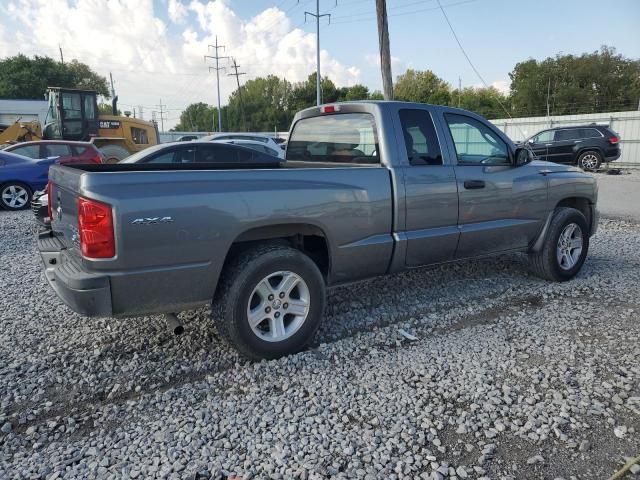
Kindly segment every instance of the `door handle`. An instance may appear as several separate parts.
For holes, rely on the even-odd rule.
[[[481,180],[465,180],[463,185],[465,189],[480,189],[485,187],[485,182]]]
[[[554,144],[550,143],[546,143],[548,144],[545,144],[545,146],[551,146]]]

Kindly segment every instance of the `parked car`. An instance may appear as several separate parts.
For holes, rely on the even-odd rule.
[[[284,159],[284,150],[279,146],[275,148],[271,147],[264,143],[252,140],[241,140],[231,139],[229,140],[213,140],[216,142],[231,144],[242,146],[248,148],[273,156]]]
[[[587,171],[597,171],[603,163],[611,162],[619,158],[621,154],[619,135],[607,125],[598,125],[592,124],[584,126],[560,127],[544,130],[535,134],[523,142],[529,146],[537,158],[552,162],[565,164],[576,165]]]
[[[210,141],[235,140],[256,141],[264,144],[275,150],[281,147],[274,137],[270,136],[251,133],[241,133],[217,133],[203,137],[201,140]]]
[[[9,210],[17,210],[28,208],[34,191],[43,189],[47,184],[49,167],[57,162],[57,157],[42,159],[33,159],[13,153],[4,151],[0,151],[0,207]]]
[[[44,140],[42,141],[33,141],[13,144],[5,149],[6,151],[25,156],[34,159],[53,157],[58,157],[60,164],[77,163],[92,163],[101,164],[105,162],[104,157],[95,145],[89,142],[71,141]]]
[[[159,165],[117,164],[107,170],[89,165],[54,166],[50,173],[53,216],[50,231],[40,234],[38,243],[48,281],[60,297],[75,310],[85,315],[122,316],[177,312],[213,302],[217,331],[243,354],[253,359],[277,357],[302,350],[313,338],[324,312],[326,287],[430,265],[507,252],[527,252],[534,272],[551,281],[568,281],[580,271],[598,222],[596,180],[575,167],[533,160],[528,148],[518,148],[495,126],[476,114],[448,107],[399,102],[354,102],[310,108],[298,113],[293,120],[284,163],[257,165],[217,164]]]
[[[191,141],[196,140],[200,137],[197,135],[183,135],[179,137],[178,137],[176,141]]]
[[[39,226],[47,226],[50,222],[49,214],[48,209],[48,196],[46,188],[43,190],[38,190],[33,193],[31,203],[31,209],[34,215],[36,222]]]
[[[216,164],[224,164],[230,166],[241,164],[264,164],[271,165],[276,164],[280,161],[272,155],[260,152],[242,145],[229,144],[225,142],[216,142],[197,140],[188,142],[174,142],[151,147],[126,158],[119,164],[193,164],[197,163]]]

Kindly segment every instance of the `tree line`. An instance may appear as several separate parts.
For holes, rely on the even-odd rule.
[[[604,46],[598,51],[578,55],[557,55],[540,61],[531,59],[518,63],[509,75],[511,81],[509,94],[504,94],[492,86],[455,89],[429,69],[422,71],[410,69],[397,77],[394,86],[395,100],[453,106],[473,111],[490,119],[513,117],[544,116],[548,111],[550,115],[565,115],[638,109],[640,100],[640,60],[624,58],[611,47]],[[273,75],[250,80],[232,93],[226,106],[222,108],[223,127],[229,131],[262,131],[287,130],[296,111],[316,105],[316,76],[313,72],[304,82],[293,83]],[[189,105],[182,113],[175,131],[210,131],[217,122],[217,109],[204,103]],[[371,91],[364,85],[359,84],[349,87],[338,87],[326,76],[321,82],[323,103],[330,103],[351,100],[371,100],[382,99],[381,91]]]
[[[508,117],[543,116],[547,114],[561,115],[637,109],[640,98],[640,60],[626,58],[611,47],[603,46],[600,50],[580,55],[558,55],[541,60],[530,59],[517,63],[510,74],[510,92],[506,95],[491,86],[455,89],[431,70],[407,70],[396,78],[394,93],[397,100],[454,106],[473,111],[491,119]],[[305,81],[293,83],[273,75],[251,79],[231,94],[227,105],[222,108],[223,129],[230,131],[262,131],[287,130],[295,113],[316,103],[316,80],[313,72]],[[48,57],[19,55],[0,60],[0,98],[21,98],[42,99],[47,86],[93,89],[106,100],[110,95],[106,78],[95,72],[87,65],[75,60],[63,63]],[[217,123],[217,108],[202,102],[189,105],[181,114],[179,123],[173,128],[177,131],[212,131]],[[369,100],[382,99],[382,92],[369,90],[367,86],[359,84],[348,87],[337,87],[333,81],[325,77],[322,81],[322,100],[326,103],[354,100]],[[101,106],[101,112],[110,113],[110,107],[106,103]]]

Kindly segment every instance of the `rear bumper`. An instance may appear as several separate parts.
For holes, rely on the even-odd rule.
[[[622,149],[618,148],[614,151],[609,150],[605,152],[605,155],[604,162],[609,162],[617,160],[621,155],[621,150]]]
[[[37,241],[38,247],[45,269],[45,275],[49,284],[60,298],[73,310],[86,316],[111,316],[112,312],[111,291],[109,277],[90,273],[83,270],[81,263],[66,251],[64,245],[49,231],[39,233]]]

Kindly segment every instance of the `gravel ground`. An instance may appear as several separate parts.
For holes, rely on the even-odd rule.
[[[640,455],[640,225],[617,220],[603,220],[582,273],[572,283],[550,284],[529,275],[523,256],[513,255],[411,272],[332,290],[318,344],[307,352],[275,361],[248,363],[218,339],[207,310],[184,313],[187,330],[181,338],[170,335],[159,316],[129,319],[87,319],[68,310],[47,287],[36,252],[30,212],[0,212],[0,478],[227,478],[234,474],[248,478],[492,478],[533,479],[608,478],[628,457]],[[416,338],[412,341],[398,332],[401,328]]]
[[[606,168],[596,175],[599,187],[599,196],[598,203],[600,210],[606,212],[609,216],[640,223],[640,169],[623,168],[621,175],[608,175]],[[615,162],[609,165],[613,169],[616,167]]]

